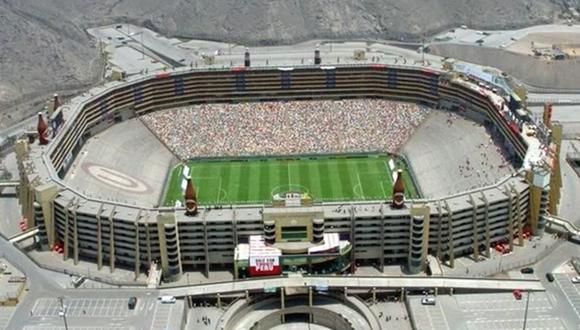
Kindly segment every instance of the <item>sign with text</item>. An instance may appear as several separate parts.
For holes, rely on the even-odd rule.
[[[250,276],[261,276],[278,275],[281,273],[281,269],[278,256],[257,256],[255,257],[250,257],[249,263],[250,265],[249,270]]]

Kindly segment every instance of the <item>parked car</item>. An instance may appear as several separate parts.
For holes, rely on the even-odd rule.
[[[553,282],[555,278],[554,277],[552,273],[546,273],[546,277],[549,282]]]
[[[521,300],[522,298],[522,291],[518,289],[517,289],[513,291],[514,298],[517,300]]]
[[[128,308],[129,310],[133,310],[136,306],[137,302],[137,298],[133,296],[129,298],[128,303]]]
[[[164,304],[172,304],[176,302],[176,298],[173,296],[162,296],[158,299]]]
[[[580,283],[580,276],[575,276],[571,278],[571,282],[577,284],[575,283]]]
[[[435,305],[436,303],[436,302],[435,298],[431,298],[427,297],[426,298],[422,298],[421,302],[423,306],[424,305]]]
[[[524,267],[526,268],[522,268],[521,271],[522,274],[533,274],[534,272],[533,268],[529,267]]]

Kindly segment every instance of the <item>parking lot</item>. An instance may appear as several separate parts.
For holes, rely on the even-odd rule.
[[[566,297],[569,303],[575,311],[577,317],[580,318],[580,283],[576,284],[571,282],[571,275],[563,274],[554,274],[555,282],[560,288]]]
[[[172,304],[157,304],[154,313],[153,318],[150,329],[180,329],[182,320],[185,320],[186,315],[184,315],[185,311],[184,301],[179,300]]]
[[[410,310],[411,308],[415,326],[418,330],[423,329],[454,329],[454,327],[450,327],[445,314],[442,309],[441,304],[437,303],[436,305],[421,305],[421,298],[412,298],[409,302]]]
[[[89,299],[77,298],[67,299],[64,302],[66,309],[67,317],[78,317],[101,318],[126,317],[135,314],[135,310],[129,310],[127,307],[127,299],[113,298]],[[55,298],[40,298],[35,303],[32,312],[34,316],[43,317],[53,317],[58,316],[61,309],[60,301]]]
[[[0,309],[0,329],[6,329],[14,311],[16,307],[8,306],[1,306]]]
[[[473,330],[506,329],[514,329],[523,328],[526,303],[528,293],[525,292],[521,300],[516,300],[512,293],[477,294],[445,295],[436,296],[436,305],[421,305],[421,296],[409,297],[409,304],[414,323],[417,329],[466,329]],[[531,292],[529,300],[526,328],[551,330],[566,329],[558,310],[554,309],[553,298],[544,292]]]
[[[471,320],[467,321],[467,329],[472,330],[506,329],[516,329],[523,328],[523,316],[522,318],[495,320]],[[532,315],[529,315],[526,324],[526,329],[537,329],[556,330],[560,329],[565,330],[566,328],[559,318],[537,318]]]

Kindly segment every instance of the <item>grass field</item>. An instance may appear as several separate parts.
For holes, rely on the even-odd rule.
[[[351,158],[323,157],[292,159],[251,159],[239,161],[193,161],[188,164],[194,185],[197,191],[198,202],[203,205],[266,203],[272,201],[272,194],[298,188],[303,191],[309,192],[316,201],[335,201],[384,199],[391,195],[392,175],[387,162],[392,158],[386,155],[370,155],[365,157]],[[183,201],[182,178],[183,164],[172,170],[163,205],[173,206],[177,200]],[[403,161],[395,160],[396,167],[404,168],[404,177],[407,198],[419,197]]]

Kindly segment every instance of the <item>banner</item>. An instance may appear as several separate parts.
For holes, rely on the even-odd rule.
[[[275,256],[264,256],[262,257],[250,257],[249,264],[250,264],[249,271],[251,276],[264,276],[277,275],[281,274],[281,268],[279,262],[279,257]]]

